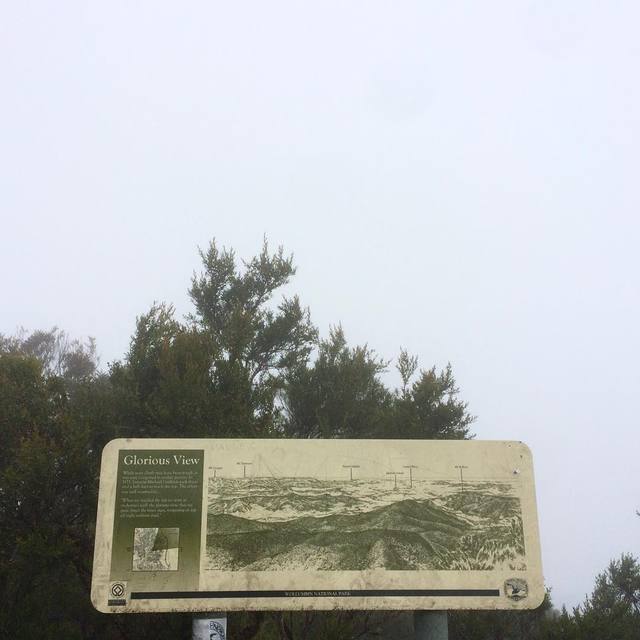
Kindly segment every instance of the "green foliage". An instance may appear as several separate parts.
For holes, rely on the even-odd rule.
[[[446,438],[455,439],[469,437],[469,426],[475,418],[467,412],[467,404],[458,399],[459,390],[456,385],[451,366],[437,374],[435,367],[419,373],[417,381],[410,383],[418,368],[418,359],[401,350],[397,366],[402,382],[402,389],[393,391],[387,389],[381,378],[389,363],[380,358],[367,345],[352,347],[348,345],[342,328],[338,326],[330,331],[329,339],[319,341],[317,358],[310,367],[306,363],[289,374],[283,397],[285,409],[284,434],[295,437],[408,438]]]
[[[617,560],[612,560],[606,570],[597,576],[593,592],[582,605],[574,610],[574,619],[577,639],[596,638],[600,640],[640,640],[640,564],[637,559],[628,554],[624,554]]]
[[[411,356],[406,349],[402,348],[401,349],[396,367],[401,377],[402,385],[402,397],[406,396],[409,382],[415,373],[418,367],[418,360],[417,356]]]
[[[546,634],[551,619],[552,607],[549,593],[547,593],[542,605],[536,609],[528,611],[497,611],[469,612],[454,612],[449,614],[449,635],[452,640],[543,640],[551,637]]]
[[[90,338],[84,342],[76,339],[71,340],[68,334],[54,326],[51,330],[37,330],[28,335],[24,330],[20,330],[16,336],[5,336],[0,333],[0,354],[7,354],[20,355],[32,358],[40,363],[44,373],[47,377],[54,376],[61,377],[69,381],[77,381],[89,379],[96,373],[98,362],[95,340]]]
[[[378,378],[386,369],[387,363],[378,358],[368,347],[349,347],[341,327],[331,329],[329,339],[319,341],[317,358],[310,367],[305,363],[290,372],[287,378],[283,400],[286,409],[283,424],[284,433],[291,437],[367,437],[384,432],[390,418],[391,394]]]
[[[130,348],[124,363],[116,363],[111,367],[110,380],[117,395],[120,430],[123,435],[145,437],[203,437],[216,433],[216,425],[220,424],[219,414],[228,398],[217,390],[210,374],[216,358],[211,339],[206,335],[175,321],[173,308],[163,305],[154,305],[148,313],[138,318]]]
[[[21,439],[29,436],[37,426],[46,420],[48,413],[46,384],[42,378],[41,371],[41,365],[35,360],[17,355],[0,353],[0,463],[3,467],[11,458],[13,452],[19,444]]]
[[[281,248],[271,256],[265,239],[260,255],[247,262],[243,272],[237,269],[234,252],[225,250],[219,251],[214,241],[205,252],[201,252],[204,268],[202,275],[193,277],[190,294],[197,312],[189,317],[193,323],[209,333],[222,360],[232,368],[237,367],[244,372],[251,383],[263,384],[272,379],[278,379],[282,372],[307,359],[317,334],[310,320],[309,311],[301,307],[298,297],[283,298],[276,309],[269,305],[274,292],[288,283],[295,271],[291,257],[285,257]]]
[[[1,386],[3,398],[2,421],[14,426],[12,408],[23,405],[18,415],[24,428],[19,437],[7,441],[0,472],[0,582],[4,606],[0,610],[0,636],[15,638],[38,637],[38,629],[48,629],[51,634],[60,633],[68,637],[83,637],[81,627],[69,624],[79,615],[84,625],[96,617],[86,600],[90,583],[92,538],[95,516],[97,464],[100,451],[92,447],[89,427],[75,411],[75,400],[62,379],[42,376],[40,364],[26,357],[18,367],[14,356],[2,355],[0,364],[5,376],[11,372],[17,375]],[[32,411],[23,404],[26,391],[33,402]],[[67,613],[52,617],[64,601]]]
[[[552,608],[548,592],[542,606],[536,610],[525,612],[462,612],[450,614],[450,638],[456,640],[640,640],[640,565],[637,559],[624,553],[619,560],[612,561],[606,570],[598,576],[592,594],[570,614],[564,607],[560,613]]]
[[[105,443],[115,437],[293,437],[468,438],[473,417],[461,399],[450,364],[443,370],[419,369],[417,357],[402,349],[396,363],[402,386],[393,390],[384,382],[389,364],[368,346],[350,345],[339,325],[322,340],[297,296],[275,298],[295,274],[294,262],[279,249],[272,254],[265,242],[260,254],[247,262],[238,262],[233,252],[211,245],[202,253],[202,273],[194,275],[190,290],[195,312],[180,320],[171,305],[156,304],[138,318],[128,352],[104,374],[99,372],[94,341],[72,340],[58,329],[0,337],[0,590],[4,605],[0,610],[0,637],[22,639],[39,637],[124,639],[150,636],[159,640],[189,636],[190,617],[181,614],[106,616],[93,611],[89,597],[100,454]],[[573,613],[554,611],[548,596],[540,609],[529,612],[461,612],[450,615],[451,640],[639,640],[640,576],[637,559],[624,555],[598,577],[594,591]],[[411,637],[411,615],[403,614],[347,612],[282,614],[238,613],[230,615],[229,624],[234,638],[277,638],[291,640],[321,638]],[[482,560],[491,550],[469,545],[470,561]],[[519,532],[505,534],[518,540]]]
[[[138,319],[126,360],[111,367],[111,380],[121,396],[122,420],[128,435],[211,437],[255,436],[268,437],[275,434],[279,416],[277,398],[282,392],[286,374],[291,368],[304,366],[316,338],[316,331],[310,321],[308,310],[302,308],[297,297],[282,299],[276,307],[272,302],[275,292],[287,283],[295,271],[290,258],[285,258],[282,249],[271,255],[265,242],[260,255],[238,269],[233,252],[218,249],[213,241],[206,252],[201,252],[204,272],[193,277],[190,292],[196,310],[184,323],[175,319],[173,307],[158,303]]]
[[[443,371],[438,373],[434,367],[425,371],[420,371],[418,379],[408,388],[406,373],[417,368],[417,359],[413,359],[408,369],[402,369],[403,381],[403,389],[400,394],[396,394],[394,428],[391,437],[430,439],[461,439],[470,437],[469,427],[475,418],[469,414],[467,403],[458,400],[459,389],[456,384],[450,363]],[[405,365],[401,359],[399,367]]]

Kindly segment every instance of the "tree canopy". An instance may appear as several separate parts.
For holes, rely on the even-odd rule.
[[[280,249],[271,252],[266,242],[257,256],[245,262],[213,242],[201,253],[202,271],[193,275],[189,290],[194,311],[180,319],[170,303],[156,303],[137,318],[127,353],[106,370],[100,370],[95,341],[73,339],[58,328],[0,337],[0,589],[5,607],[0,608],[0,637],[20,639],[42,637],[126,639],[136,637],[173,638],[188,635],[190,617],[176,614],[105,616],[93,611],[89,596],[100,457],[103,446],[114,437],[468,438],[473,418],[461,396],[451,367],[420,369],[417,357],[402,349],[394,363],[378,355],[369,345],[350,345],[339,322],[323,338],[298,297],[281,295],[295,274],[294,260]],[[530,616],[461,614],[452,617],[453,638],[584,638],[607,619],[619,635],[597,635],[601,638],[638,638],[625,631],[638,617],[638,568],[635,559],[625,555],[600,578],[592,595],[579,610],[549,622],[550,603]],[[391,622],[389,614],[340,613],[291,615],[239,614],[231,617],[235,638],[365,638]],[[392,365],[401,379],[399,389],[387,384]],[[574,635],[556,635],[562,624]]]

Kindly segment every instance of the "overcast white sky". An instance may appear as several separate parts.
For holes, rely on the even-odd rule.
[[[104,364],[124,355],[137,316],[155,300],[173,301],[181,313],[190,310],[186,290],[198,260],[196,249],[214,237],[247,258],[259,250],[263,234],[295,254],[299,270],[294,286],[325,336],[331,323],[341,322],[352,343],[365,342],[390,359],[405,345],[426,367],[451,362],[482,439],[522,439],[534,450],[545,574],[556,604],[576,605],[593,586],[593,577],[624,550],[640,556],[640,442],[638,425],[639,277],[640,7],[636,2],[190,2],[110,2],[3,2],[0,6],[0,270],[0,332],[60,326],[74,336],[95,335]]]

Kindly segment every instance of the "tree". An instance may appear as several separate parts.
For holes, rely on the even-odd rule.
[[[548,591],[541,606],[533,610],[515,611],[481,611],[453,612],[449,614],[450,626],[450,636],[452,640],[552,640],[548,630],[553,623],[551,598]]]
[[[464,439],[470,437],[469,427],[475,419],[468,411],[468,404],[458,399],[459,389],[456,384],[451,365],[437,373],[435,366],[427,370],[420,370],[417,380],[409,386],[409,381],[417,369],[417,358],[410,358],[405,352],[401,352],[398,365],[403,384],[402,388],[395,396],[395,406],[394,425],[391,437],[438,439]]]
[[[204,335],[188,328],[175,319],[173,307],[156,303],[148,312],[137,319],[135,332],[128,352],[124,361],[116,363],[111,367],[110,380],[116,392],[120,429],[123,434],[150,437],[165,437],[179,436],[204,437],[212,433],[222,400],[216,393],[211,378],[211,372],[215,359],[210,340]]]
[[[284,298],[275,306],[272,300],[275,292],[286,284],[295,272],[291,257],[285,257],[282,249],[271,255],[265,241],[261,253],[239,269],[233,251],[220,250],[213,241],[206,252],[201,252],[204,271],[192,279],[190,294],[196,310],[183,322],[177,320],[171,305],[157,304],[138,319],[127,357],[112,367],[111,379],[121,393],[124,425],[136,433],[151,436],[276,436],[280,409],[277,401],[289,369],[304,366],[318,334],[297,297]]]
[[[402,385],[400,392],[400,396],[404,398],[408,397],[408,388],[410,380],[414,375],[418,368],[418,357],[410,355],[406,349],[401,348],[396,367],[401,377]]]
[[[370,437],[385,430],[385,421],[390,420],[391,395],[382,383],[379,377],[388,365],[366,346],[361,347],[348,347],[343,329],[339,326],[330,330],[329,339],[319,341],[317,357],[311,366],[304,362],[289,373],[283,395],[285,414],[283,425],[285,435],[292,437],[344,437],[361,438]]]
[[[189,293],[196,309],[190,320],[210,335],[222,361],[230,368],[239,368],[252,384],[258,387],[277,385],[283,372],[306,360],[317,336],[317,331],[310,321],[309,311],[301,306],[297,296],[283,298],[275,309],[270,303],[274,292],[288,283],[295,272],[292,256],[285,257],[281,246],[272,256],[265,240],[260,254],[244,264],[244,271],[238,271],[233,251],[219,251],[214,241],[202,255],[204,270],[199,276],[194,276]]]
[[[14,336],[5,336],[0,333],[0,353],[31,357],[39,362],[46,377],[53,376],[61,377],[69,381],[79,381],[91,378],[97,372],[98,362],[95,340],[89,337],[86,341],[71,338],[56,326],[49,330],[37,330],[29,334],[22,329]]]
[[[619,560],[612,560],[606,570],[597,576],[594,589],[591,595],[586,598],[583,604],[574,610],[574,615],[578,639],[597,638],[601,640],[638,640],[640,636],[640,564],[631,554],[622,554]]]
[[[306,363],[289,374],[283,397],[285,409],[284,431],[286,435],[296,437],[407,438],[448,438],[453,439],[469,437],[469,426],[475,418],[467,412],[467,404],[458,399],[458,391],[450,364],[438,374],[435,368],[419,372],[417,381],[410,383],[418,368],[418,359],[401,350],[397,365],[402,381],[402,389],[390,391],[380,378],[390,365],[366,345],[353,347],[348,346],[343,329],[339,326],[330,331],[329,338],[319,342],[317,358],[310,366]]]
[[[367,346],[350,346],[339,325],[322,341],[297,296],[275,298],[295,274],[294,260],[280,249],[272,253],[265,242],[258,256],[240,263],[233,252],[211,243],[201,254],[202,272],[193,276],[189,292],[194,305],[193,313],[180,320],[170,304],[157,303],[137,318],[128,352],[105,373],[99,371],[95,342],[72,339],[58,329],[0,337],[0,591],[5,605],[0,611],[0,636],[15,638],[45,637],[125,639],[135,637],[171,638],[188,635],[189,617],[176,614],[124,616],[104,616],[93,611],[89,595],[100,456],[103,446],[114,437],[430,437],[467,437],[472,417],[459,397],[451,369],[418,371],[417,358],[402,350],[397,362],[403,388],[392,390],[383,381],[389,363]],[[383,628],[389,617],[382,613],[341,612],[333,614],[237,614],[229,617],[236,637],[243,638],[365,637]]]
[[[45,372],[40,362],[28,355],[0,354],[0,422],[2,426],[3,445],[0,463],[0,590],[5,605],[0,611],[0,637],[29,638],[41,635],[74,638],[85,637],[92,620],[96,618],[87,599],[90,582],[96,495],[96,479],[100,449],[93,444],[93,414],[77,411],[83,404],[81,387],[93,382],[70,381]],[[61,614],[61,602],[65,603],[65,614]]]

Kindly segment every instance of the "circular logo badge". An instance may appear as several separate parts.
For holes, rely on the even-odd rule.
[[[528,596],[528,588],[527,583],[525,580],[517,578],[513,578],[506,580],[504,585],[505,595],[509,598],[518,601]]]
[[[125,592],[125,585],[120,582],[116,582],[111,585],[110,591],[112,596],[116,598],[120,598],[124,596]]]

